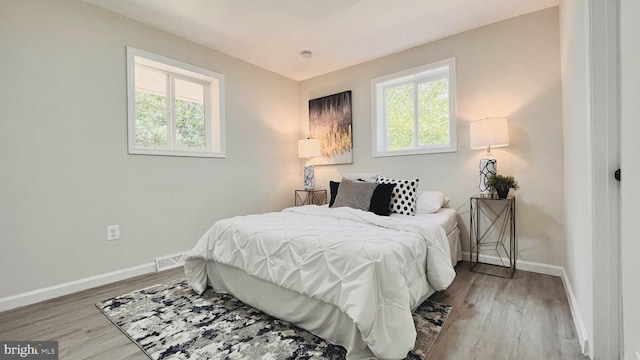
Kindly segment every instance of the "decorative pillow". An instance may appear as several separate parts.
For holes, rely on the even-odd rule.
[[[368,211],[370,206],[372,196],[374,191],[378,184],[376,183],[353,181],[342,178],[334,203],[332,207],[340,207],[345,206],[366,211]]]
[[[389,206],[393,189],[396,184],[377,184],[377,185],[372,195],[370,204],[369,211],[382,216],[390,216],[390,211]],[[333,207],[338,191],[341,182],[330,181],[330,198],[329,207]]]
[[[375,183],[377,182],[378,174],[362,173],[354,173],[352,174],[343,174],[343,178],[354,181],[358,180],[359,181],[370,182]]]
[[[369,211],[382,216],[390,216],[390,203],[393,190],[396,185],[394,184],[377,184],[377,186],[373,193],[370,206]]]
[[[446,202],[446,198],[443,192],[436,191],[426,191],[418,193],[416,203],[416,213],[421,214],[428,214],[438,212],[440,208],[444,206]]]
[[[338,182],[330,181],[329,186],[330,184],[330,198],[329,207],[333,207],[334,202],[337,195],[340,183],[341,182]]]
[[[407,215],[415,215],[415,210],[417,190],[419,179],[407,180],[402,180],[387,178],[380,175],[376,181],[380,184],[394,184],[396,185],[392,193],[390,207],[390,211],[393,213],[397,213]]]

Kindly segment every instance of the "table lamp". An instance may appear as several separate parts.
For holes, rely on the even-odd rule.
[[[486,185],[490,175],[497,175],[497,161],[491,153],[491,148],[509,146],[509,138],[507,118],[488,118],[470,123],[470,145],[471,149],[486,149],[485,155],[481,158],[479,166],[479,186],[480,194],[484,196],[489,196],[492,192]]]
[[[298,141],[298,152],[299,158],[307,158],[308,160],[304,167],[303,175],[304,181],[304,186],[305,190],[314,190],[314,166],[311,162],[311,158],[321,156],[320,143],[318,139],[306,139]]]

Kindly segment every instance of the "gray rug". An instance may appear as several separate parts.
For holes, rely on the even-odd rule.
[[[230,295],[218,294],[209,289],[199,296],[187,285],[186,280],[178,280],[166,284],[156,285],[100,302],[96,306],[152,359],[266,359],[279,360],[284,359],[333,360],[344,359],[346,352],[344,347],[333,345],[314,335],[289,323],[274,318],[244,304]],[[442,328],[451,310],[450,306],[426,300],[413,315],[418,333],[416,349],[409,353],[407,359],[425,359],[429,350]]]

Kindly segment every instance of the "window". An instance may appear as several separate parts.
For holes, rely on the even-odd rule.
[[[209,157],[225,157],[224,106],[224,76],[214,72],[127,46],[128,92],[128,148],[130,154]]]
[[[373,157],[415,154],[451,152],[457,151],[456,136],[455,91],[455,59],[451,58],[446,60],[378,78],[372,80],[373,118]]]

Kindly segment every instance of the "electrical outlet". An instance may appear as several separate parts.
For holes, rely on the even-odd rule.
[[[107,240],[112,241],[112,240],[116,240],[120,238],[120,232],[119,225],[110,225],[108,226],[107,227]]]

